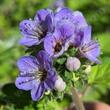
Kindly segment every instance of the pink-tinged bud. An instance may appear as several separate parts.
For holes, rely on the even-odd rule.
[[[64,91],[64,90],[66,86],[66,84],[60,76],[58,76],[58,78],[55,83],[55,89],[59,91],[60,92]]]
[[[68,57],[67,60],[66,64],[66,68],[71,71],[77,71],[79,69],[81,64],[79,59],[75,57]]]

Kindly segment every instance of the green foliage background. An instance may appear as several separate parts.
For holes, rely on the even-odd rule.
[[[19,91],[14,87],[12,83],[14,82],[16,77],[18,74],[18,70],[16,66],[16,62],[20,56],[24,55],[24,49],[23,47],[19,45],[18,41],[21,37],[21,35],[19,29],[19,22],[23,20],[34,16],[37,10],[41,9],[42,8],[52,7],[53,0],[0,0],[0,110],[35,110],[36,109],[41,110],[53,110],[57,110],[69,104],[70,100],[67,95],[63,101],[57,102],[54,99],[51,103],[51,101],[46,105],[44,105],[45,101],[46,100],[42,100],[39,102],[31,102],[28,93],[29,92]],[[94,39],[98,39],[101,46],[102,53],[100,58],[102,62],[102,65],[99,65],[93,66],[91,73],[89,75],[88,79],[89,89],[85,95],[84,100],[87,101],[99,100],[107,103],[110,104],[110,0],[66,0],[66,6],[67,6],[73,10],[77,10],[82,11],[88,22],[88,23],[92,25]]]

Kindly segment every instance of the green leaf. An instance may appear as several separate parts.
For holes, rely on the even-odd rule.
[[[28,90],[28,92],[26,91],[18,90],[15,86],[15,84],[11,83],[4,85],[2,89],[2,93],[4,94],[5,98],[4,99],[6,100],[3,100],[7,102],[5,103],[10,103],[14,104],[15,107],[19,108],[23,108],[25,106],[30,104],[31,100],[30,94]]]
[[[70,72],[66,70],[65,71],[64,73],[65,79],[69,81],[70,80],[72,80],[73,76],[74,75]]]
[[[108,47],[110,44],[110,33],[102,33],[104,34],[100,34],[95,36],[98,40],[101,47],[101,49],[104,55],[106,55],[104,54],[110,55],[110,49],[108,49]]]
[[[65,63],[66,59],[65,57],[61,57],[63,58],[59,58],[55,61],[59,64],[62,65]]]
[[[76,54],[77,50],[77,49],[72,47],[72,49],[71,47],[68,51],[68,53],[70,56],[74,56]]]
[[[89,75],[88,80],[89,84],[99,84],[110,85],[110,58],[108,57],[104,57],[102,60],[102,64],[100,65],[93,66],[92,69],[91,73]]]

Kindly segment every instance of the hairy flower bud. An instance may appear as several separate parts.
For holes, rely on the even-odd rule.
[[[91,65],[87,65],[85,70],[83,71],[87,74],[91,72]]]
[[[45,91],[45,95],[49,95],[50,94],[50,90],[46,90],[48,91]]]
[[[71,71],[77,71],[79,69],[81,64],[79,59],[75,57],[68,57],[67,60],[66,64],[66,68]]]
[[[64,90],[66,86],[66,84],[60,76],[58,76],[58,78],[55,83],[55,89],[59,91],[60,92],[64,91]]]

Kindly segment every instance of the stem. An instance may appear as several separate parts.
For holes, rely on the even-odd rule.
[[[82,93],[82,98],[85,96],[86,92],[90,87],[90,86],[91,85],[87,84]]]
[[[73,86],[71,90],[74,101],[76,109],[79,110],[85,110],[83,103],[78,94],[78,93],[74,87]]]

